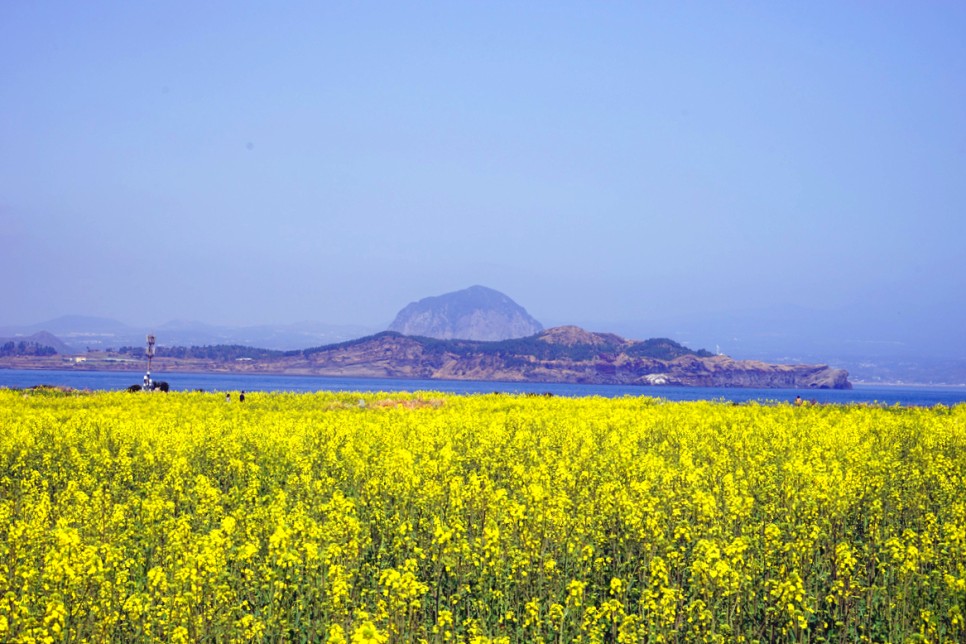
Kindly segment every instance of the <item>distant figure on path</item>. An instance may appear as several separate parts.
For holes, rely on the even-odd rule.
[[[226,392],[226,399],[225,397],[226,402],[230,402],[231,399],[230,392]]]
[[[239,399],[240,402],[244,402],[245,400],[245,393],[243,389],[240,394]]]

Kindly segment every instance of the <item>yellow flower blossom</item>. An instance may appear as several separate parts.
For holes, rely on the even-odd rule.
[[[0,391],[0,641],[152,641],[508,642],[513,641],[753,641],[768,637],[791,641],[966,641],[966,405],[933,409],[822,405],[672,403],[641,396],[616,399],[415,393],[265,393],[240,409],[204,392],[135,397],[125,393],[31,393]]]

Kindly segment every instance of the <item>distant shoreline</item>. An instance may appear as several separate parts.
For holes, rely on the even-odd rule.
[[[411,378],[403,377],[354,375],[348,374],[310,373],[303,370],[268,370],[251,367],[232,368],[236,365],[225,364],[215,368],[187,365],[181,360],[174,366],[163,364],[167,359],[156,359],[152,372],[153,376],[172,374],[198,375],[271,376],[318,378],[342,378],[349,377],[373,380],[406,380]],[[0,358],[0,370],[19,371],[58,371],[74,373],[143,373],[146,367],[144,363],[129,363],[125,365],[112,365],[116,368],[107,368],[98,365],[80,364],[64,361],[64,356],[52,356],[48,358],[31,357],[30,364],[8,364],[12,358]],[[901,387],[949,389],[966,389],[966,384],[950,384],[899,382],[875,382],[855,380],[853,386],[867,388],[882,387],[897,388]],[[632,385],[643,390],[662,389],[671,389],[681,386],[676,384],[650,385]],[[479,380],[478,382],[503,382],[512,383],[525,382],[533,384],[554,384],[554,381]],[[460,379],[431,378],[427,380],[460,382]],[[776,387],[771,389],[782,390]]]
[[[966,388],[966,383],[959,384],[935,383],[921,383],[899,382],[874,382],[858,380],[852,380],[853,386],[880,387],[919,387],[940,388],[961,389]]]
[[[349,373],[342,374],[317,372],[305,369],[265,368],[265,363],[249,362],[217,362],[206,360],[175,358],[154,358],[152,366],[152,373],[178,373],[208,375],[294,376],[339,378],[344,377],[407,379],[403,377]],[[0,358],[0,369],[19,371],[57,371],[123,373],[144,373],[147,367],[147,361],[99,356],[90,359],[86,356],[57,354],[52,356],[11,356]],[[863,387],[925,387],[955,389],[966,389],[966,383],[888,382],[861,380],[851,380],[852,384]],[[642,389],[674,387],[678,385],[641,385]],[[434,380],[448,380],[443,377]]]

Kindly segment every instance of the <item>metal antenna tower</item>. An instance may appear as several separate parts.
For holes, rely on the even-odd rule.
[[[153,389],[153,383],[151,379],[151,361],[155,354],[155,336],[152,334],[147,334],[147,347],[146,351],[147,363],[147,371],[144,380],[143,389],[148,390]]]

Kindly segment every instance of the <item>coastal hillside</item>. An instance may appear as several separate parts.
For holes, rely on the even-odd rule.
[[[153,365],[157,372],[247,373],[359,377],[666,386],[851,389],[847,371],[822,365],[788,365],[736,359],[702,350],[693,350],[670,339],[628,340],[611,333],[594,333],[574,326],[554,327],[528,337],[494,341],[431,338],[405,335],[390,331],[333,345],[284,352],[233,345],[183,348],[158,346]],[[11,368],[64,368],[88,370],[142,370],[145,364],[143,347],[128,347],[112,352],[90,352],[82,357],[43,355],[0,356],[0,366]]]
[[[483,286],[473,286],[466,289],[437,296],[428,297],[409,304],[398,313],[388,330],[405,335],[442,339],[460,339],[484,341],[494,341],[531,336],[543,330],[543,326],[522,307],[505,294]]]
[[[573,326],[551,328],[531,337],[493,342],[430,339],[388,332],[338,345],[306,350],[290,366],[308,373],[340,376],[579,383],[657,386],[666,385],[725,387],[850,389],[847,371],[822,365],[778,365],[714,355],[705,350],[695,351],[668,339],[628,340],[613,334],[592,333]]]
[[[43,331],[27,336],[21,336],[4,338],[0,336],[0,356],[44,356],[70,352],[68,347],[58,338],[48,332]]]

